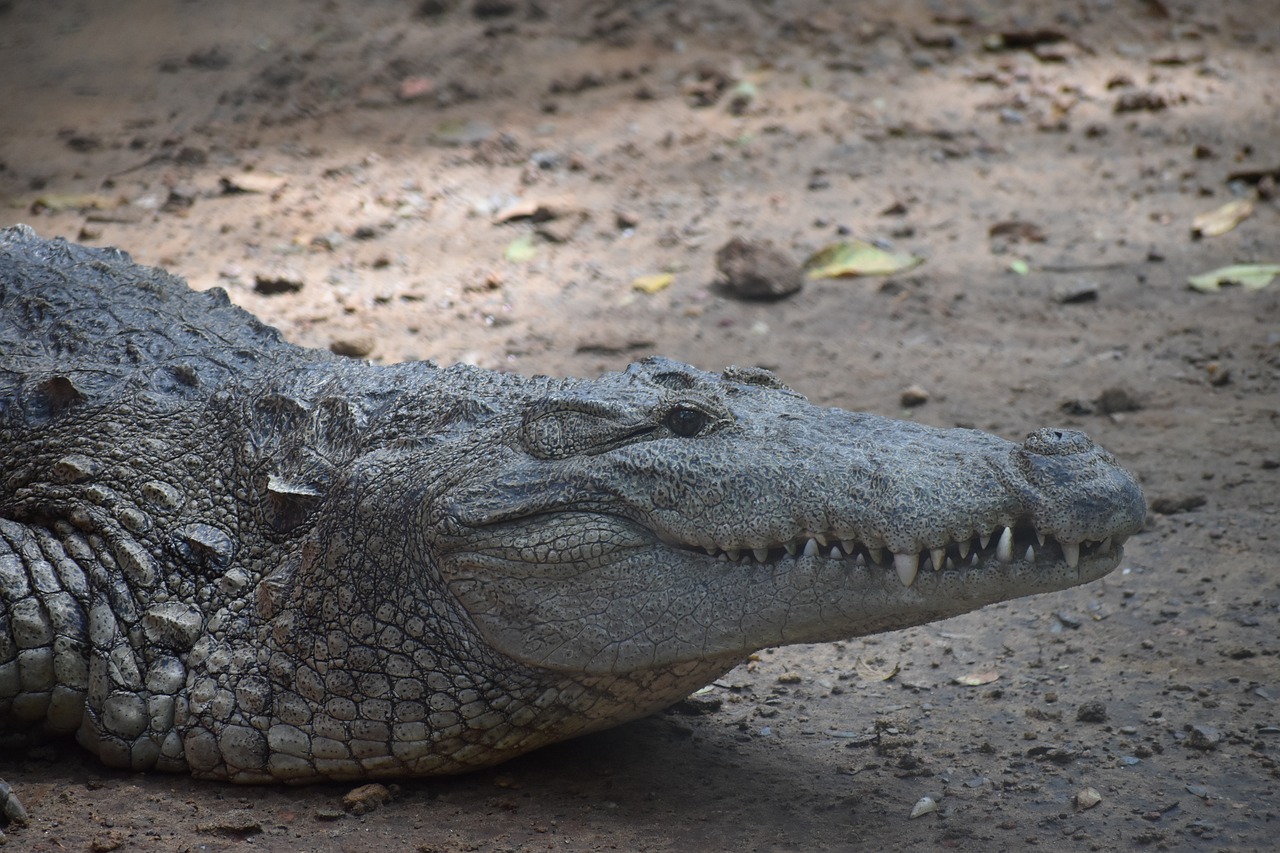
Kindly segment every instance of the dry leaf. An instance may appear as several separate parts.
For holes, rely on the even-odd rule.
[[[47,193],[36,197],[30,204],[30,210],[37,213],[42,211],[57,212],[69,210],[108,210],[119,206],[123,201],[119,198],[100,194],[84,193],[69,194],[55,193]]]
[[[1267,287],[1280,272],[1280,264],[1243,264],[1224,267],[1188,278],[1189,286],[1199,291],[1209,293],[1218,291],[1224,285],[1239,285],[1249,291],[1259,290]]]
[[[1198,215],[1193,219],[1192,230],[1193,235],[1198,237],[1203,236],[1208,237],[1217,236],[1228,232],[1234,228],[1242,221],[1252,215],[1254,208],[1253,202],[1248,199],[1236,199],[1213,210]]]
[[[631,285],[633,289],[649,294],[653,294],[659,292],[672,284],[674,280],[674,274],[667,273],[640,276],[634,279]]]
[[[999,674],[994,671],[985,671],[981,672],[975,672],[956,677],[954,681],[958,684],[966,686],[979,686],[991,683],[995,681],[999,678]]]
[[[988,236],[994,238],[1003,238],[1013,242],[1026,242],[1043,243],[1048,240],[1043,230],[1035,223],[1019,220],[1009,220],[996,223],[989,227]]]
[[[514,221],[527,219],[537,223],[546,222],[570,215],[586,218],[586,212],[569,204],[544,200],[521,199],[503,208],[494,215],[493,220],[494,224],[503,224]]]
[[[224,194],[258,193],[267,194],[273,194],[282,188],[286,184],[286,179],[282,177],[253,173],[243,173],[233,176],[224,176],[219,179],[220,190]]]
[[[537,253],[536,238],[531,234],[525,234],[510,242],[504,252],[504,257],[509,261],[516,263],[522,263],[530,261]]]
[[[865,275],[886,275],[912,268],[923,262],[922,258],[906,253],[892,253],[860,240],[851,240],[832,244],[816,252],[804,264],[809,280]]]
[[[895,663],[891,669],[885,669],[874,667],[869,663],[862,659],[858,659],[855,664],[855,670],[864,681],[873,682],[884,682],[890,680],[900,672],[900,665]]]

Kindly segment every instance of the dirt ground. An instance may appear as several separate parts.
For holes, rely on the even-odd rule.
[[[870,640],[763,652],[679,709],[462,778],[401,782],[390,803],[359,817],[343,809],[348,786],[249,789],[102,769],[69,744],[3,757],[0,771],[30,807],[31,825],[8,829],[9,847],[26,850],[576,851],[581,850],[1275,850],[1280,812],[1280,286],[1197,293],[1186,278],[1230,263],[1280,262],[1280,17],[1274,0],[1084,0],[1054,3],[587,0],[435,0],[351,2],[1,0],[0,18],[0,226],[26,221],[42,234],[119,247],[205,287],[218,286],[297,342],[385,361],[428,358],[528,373],[594,375],[656,352],[714,370],[728,364],[765,365],[816,402],[1021,437],[1041,424],[1083,428],[1140,476],[1154,511],[1117,572],[1100,583]],[[925,258],[917,267],[888,276],[816,280],[780,301],[741,300],[717,283],[715,252],[732,237],[767,238],[796,262],[838,239],[859,238]],[[1253,213],[1224,234],[1193,236],[1194,217],[1244,198]],[[910,817],[925,795],[937,809]]]

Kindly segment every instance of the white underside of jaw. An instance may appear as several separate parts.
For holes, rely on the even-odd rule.
[[[747,548],[725,547],[707,547],[703,549],[709,556],[725,562],[775,563],[783,559],[817,558],[848,561],[855,565],[891,565],[903,585],[911,588],[922,569],[937,571],[967,569],[993,558],[1003,564],[1012,564],[1016,558],[1031,564],[1041,560],[1064,561],[1072,570],[1078,566],[1082,555],[1105,554],[1127,537],[1107,537],[1101,540],[1065,541],[1039,530],[1016,534],[1013,527],[1003,526],[940,547],[928,548],[915,552],[891,552],[886,549],[824,534],[808,533],[777,546]]]

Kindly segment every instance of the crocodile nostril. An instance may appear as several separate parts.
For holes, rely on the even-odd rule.
[[[1043,428],[1029,434],[1023,444],[1023,449],[1028,452],[1046,456],[1061,456],[1087,452],[1095,448],[1094,443],[1082,432],[1065,429]]]

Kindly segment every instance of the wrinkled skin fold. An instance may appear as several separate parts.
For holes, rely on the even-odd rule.
[[[1041,428],[1017,443],[971,430],[943,430],[810,404],[767,371],[740,367],[713,374],[657,357],[590,381],[526,378],[427,363],[377,366],[295,347],[214,292],[196,293],[162,271],[135,266],[124,253],[44,240],[21,226],[0,235],[0,729],[71,734],[111,765],[249,782],[355,779],[450,773],[493,764],[547,743],[633,719],[676,701],[764,646],[849,638],[928,622],[995,602],[1089,582],[1112,570],[1146,515],[1141,489],[1111,456],[1080,433]]]

